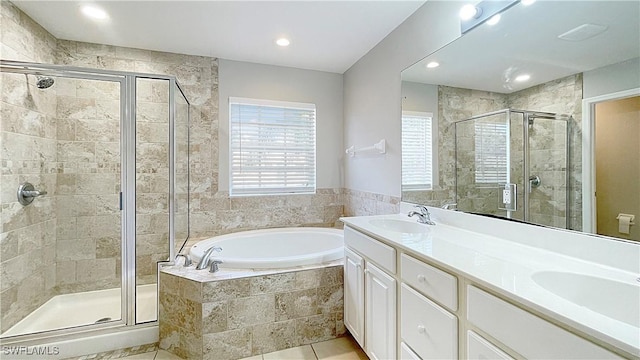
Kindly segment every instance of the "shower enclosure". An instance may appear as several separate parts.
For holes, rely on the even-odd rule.
[[[463,211],[494,215],[549,226],[568,228],[569,224],[569,130],[570,118],[565,115],[534,111],[505,109],[475,116],[455,123],[456,193],[457,208]]]
[[[3,343],[46,335],[63,335],[82,330],[132,327],[157,321],[157,264],[174,258],[175,252],[188,237],[189,147],[189,102],[174,76],[112,71],[9,61],[0,61],[2,117],[0,127],[2,173],[0,178],[1,198],[1,286],[0,301],[2,305],[0,337]]]

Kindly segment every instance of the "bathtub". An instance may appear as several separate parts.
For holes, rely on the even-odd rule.
[[[201,259],[206,250],[215,245],[223,248],[221,252],[213,254],[211,258],[224,261],[220,266],[227,268],[254,269],[264,269],[283,268],[319,264],[340,259],[344,256],[344,243],[342,230],[329,228],[298,227],[300,228],[285,228],[254,230],[241,232],[218,236],[200,241],[193,245],[190,250],[190,255],[195,264]]]

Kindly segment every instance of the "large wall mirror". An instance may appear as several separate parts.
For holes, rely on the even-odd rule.
[[[521,1],[501,13],[500,18],[485,22],[402,72],[402,200],[408,202],[437,206],[455,203],[458,210],[640,241],[640,1]]]

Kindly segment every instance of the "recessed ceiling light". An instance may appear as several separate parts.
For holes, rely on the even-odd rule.
[[[432,61],[433,62],[429,62],[426,66],[428,68],[435,68],[439,66],[440,64],[438,62]]]
[[[500,14],[496,14],[487,21],[487,24],[492,26],[497,24],[500,20],[501,19],[501,15]]]
[[[459,14],[460,18],[465,21],[470,19],[479,17],[482,12],[482,10],[474,5],[468,4],[462,7]]]
[[[289,46],[290,42],[287,38],[280,38],[276,40],[276,44],[282,47],[284,47]]]
[[[525,6],[527,6],[532,4],[537,0],[521,0],[521,3]]]
[[[529,80],[530,79],[530,75],[526,74],[524,74],[516,77],[515,80],[517,82],[524,82]]]
[[[104,20],[108,18],[109,17],[107,13],[107,12],[102,9],[92,5],[86,5],[81,8],[82,13],[86,16],[90,18],[100,20]]]

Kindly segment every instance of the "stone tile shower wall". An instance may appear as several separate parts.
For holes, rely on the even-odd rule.
[[[56,236],[57,294],[63,294],[120,287],[121,245],[121,220],[119,206],[120,178],[120,83],[57,77],[55,85],[58,103],[56,116],[58,169],[56,191],[57,207],[55,211],[58,221]]]
[[[507,95],[482,91],[441,86],[438,87],[440,121],[439,126],[439,149],[440,181],[448,196],[436,193],[425,195],[425,203],[440,207],[441,203],[436,197],[453,199],[455,194],[455,176],[454,167],[449,165],[455,163],[454,122],[476,115],[507,108],[549,112],[572,115],[570,149],[572,155],[570,173],[570,228],[577,230],[581,229],[581,126],[582,74],[577,74]],[[552,164],[547,160],[552,158],[563,160],[564,129],[559,121],[542,121],[537,123],[531,134],[531,152],[532,170],[544,175],[544,185],[531,193],[531,221],[547,225],[564,227],[566,222],[565,206],[564,161],[557,161]],[[489,191],[482,193],[470,191],[465,192],[465,202],[460,207],[496,205],[497,194]],[[522,154],[514,150],[522,147],[522,134],[521,127],[517,129],[513,120],[511,143],[513,166],[517,169],[522,169]],[[460,157],[458,167],[474,169],[474,157],[468,154]],[[515,171],[513,178],[522,180],[522,174]],[[517,201],[522,204],[524,199],[520,196]],[[486,207],[483,211],[490,212]]]
[[[454,140],[456,133],[455,122],[469,118],[473,116],[509,107],[503,95],[489,92],[443,86],[438,86],[438,103],[440,118],[439,129],[446,129],[439,133],[439,160],[440,170],[439,179],[442,189],[447,189],[449,202],[455,202],[455,167],[462,169],[474,169],[466,174],[468,186],[460,186],[459,193],[464,194],[464,198],[458,199],[460,209],[474,208],[489,213],[494,213],[497,209],[497,198],[498,188],[488,188],[476,189],[475,182],[475,167],[474,130],[473,121],[458,127],[465,129],[462,133],[462,139],[466,138],[468,147],[461,152],[456,163],[455,144]]]
[[[0,197],[0,276],[1,332],[5,331],[50,298],[55,292],[56,278],[55,243],[56,223],[56,175],[57,171],[56,152],[56,89],[39,90],[35,84],[35,77],[16,74],[1,73],[0,78],[0,106],[1,110],[0,131],[1,190]],[[2,57],[25,61],[51,62],[56,39],[7,1],[0,1],[0,47]],[[27,180],[37,188],[48,191],[48,195],[37,199],[30,205],[25,207],[18,203],[16,196],[17,185]]]
[[[164,272],[160,273],[160,347],[186,359],[211,359],[220,360],[237,359],[331,339],[344,334],[343,313],[343,265],[336,265],[323,268],[211,281],[214,275],[209,274],[209,280],[198,281]]]
[[[577,74],[539,85],[508,95],[508,102],[511,108],[566,114],[572,116],[570,126],[570,168],[566,170],[566,165],[564,149],[564,127],[560,121],[542,121],[534,125],[531,132],[530,158],[533,165],[531,171],[541,174],[546,184],[532,192],[530,197],[531,220],[538,223],[562,227],[566,227],[565,198],[566,191],[564,173],[569,170],[569,184],[570,188],[569,199],[569,228],[580,231],[582,227],[582,109],[583,87],[582,74]]]

